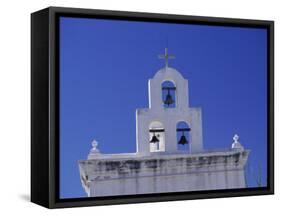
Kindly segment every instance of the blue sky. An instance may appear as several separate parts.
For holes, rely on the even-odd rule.
[[[136,152],[135,115],[135,109],[148,107],[148,79],[153,77],[156,72],[164,66],[164,61],[157,58],[158,54],[163,54],[168,43],[169,52],[175,55],[176,59],[170,61],[169,65],[177,69],[189,82],[189,93],[190,107],[202,107],[204,148],[208,149],[217,148],[227,148],[231,146],[233,134],[238,133],[244,147],[251,150],[247,172],[247,183],[250,188],[256,186],[254,177],[261,171],[263,185],[266,185],[267,125],[267,98],[266,94],[267,84],[266,74],[267,70],[267,34],[266,29],[177,24],[170,24],[146,22],[122,21],[61,17],[60,22],[60,198],[74,198],[86,196],[79,178],[78,160],[86,159],[91,147],[91,140],[96,139],[99,143],[99,148],[102,153]]]

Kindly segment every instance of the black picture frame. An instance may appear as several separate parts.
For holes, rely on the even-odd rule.
[[[131,12],[87,9],[66,8],[58,7],[50,7],[45,9],[32,13],[31,18],[31,201],[48,208],[76,207],[81,206],[108,205],[117,204],[136,203],[199,199],[273,194],[274,192],[274,21],[221,18],[194,16]],[[204,25],[247,27],[266,28],[268,35],[267,48],[268,46],[267,54],[268,64],[267,69],[268,87],[267,91],[268,99],[268,123],[268,138],[267,187],[207,191],[183,192],[137,195],[116,196],[108,197],[61,199],[59,197],[59,115],[59,39],[58,41],[59,33],[58,19],[60,16],[81,17],[97,17],[106,19],[129,20],[169,23],[182,23]]]

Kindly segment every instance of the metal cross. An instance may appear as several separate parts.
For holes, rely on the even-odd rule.
[[[168,48],[165,48],[165,54],[163,55],[159,55],[158,58],[161,59],[165,59],[165,67],[167,68],[168,67],[168,63],[169,59],[175,59],[175,56],[173,55],[169,55],[168,52]]]

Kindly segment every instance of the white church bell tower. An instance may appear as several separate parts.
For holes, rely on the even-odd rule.
[[[79,161],[80,178],[82,186],[89,197],[96,197],[120,195],[140,194],[174,192],[227,189],[236,188],[245,188],[246,184],[244,168],[248,160],[249,150],[245,149],[240,142],[237,133],[233,138],[233,143],[226,143],[226,149],[215,150],[216,143],[211,143],[215,147],[210,150],[203,149],[202,130],[202,119],[201,108],[189,107],[189,101],[188,80],[183,77],[176,69],[169,67],[168,60],[176,57],[168,54],[168,49],[165,49],[165,54],[158,57],[165,60],[165,66],[156,73],[153,78],[148,81],[149,101],[149,108],[136,109],[136,141],[137,151],[133,153],[109,154],[104,154],[98,147],[98,141],[94,140],[87,159]],[[135,145],[134,140],[131,145]]]
[[[137,152],[144,155],[157,152],[168,153],[181,153],[183,150],[179,150],[179,145],[187,145],[187,153],[193,153],[203,151],[202,138],[202,129],[201,108],[197,108],[189,107],[188,82],[176,69],[169,67],[168,60],[175,57],[168,54],[168,48],[165,49],[165,54],[158,57],[165,59],[165,67],[161,69],[155,74],[153,78],[148,81],[149,101],[149,108],[139,109],[136,110]],[[185,142],[179,143],[177,136],[178,132],[182,132],[182,136],[190,138]],[[185,123],[186,127],[179,127],[179,123]]]

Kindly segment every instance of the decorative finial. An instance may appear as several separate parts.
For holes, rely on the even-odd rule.
[[[159,59],[164,59],[165,61],[165,67],[167,68],[168,67],[168,63],[169,59],[175,59],[175,56],[173,55],[169,55],[168,52],[168,48],[165,48],[165,52],[164,56],[163,54],[158,56]]]
[[[234,142],[237,143],[238,143],[239,137],[236,133],[233,138]]]
[[[95,157],[96,156],[94,155],[100,154],[100,152],[98,148],[97,149],[98,143],[96,140],[93,140],[91,144],[92,144],[92,149],[90,150],[90,154],[88,155],[88,159],[91,159]],[[94,157],[92,157],[93,155]]]
[[[96,140],[93,140],[92,143],[92,148],[93,146],[92,150],[95,151],[100,151],[97,149],[98,143]]]
[[[232,144],[232,149],[235,150],[244,150],[244,148],[239,141],[239,137],[236,133],[233,137],[233,141],[234,141]]]

